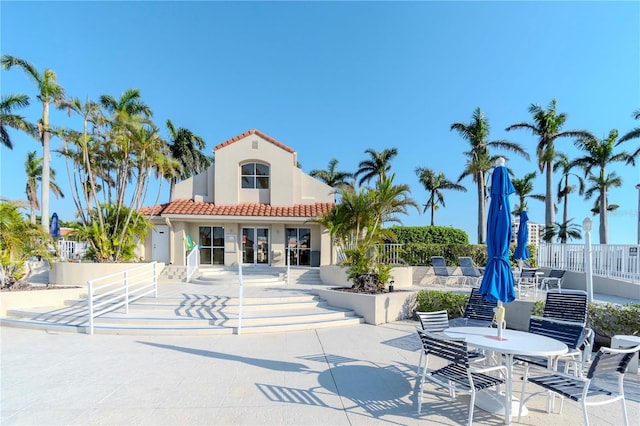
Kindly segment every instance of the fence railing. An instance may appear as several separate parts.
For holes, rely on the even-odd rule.
[[[157,297],[157,279],[158,275],[157,266],[157,262],[152,262],[147,264],[104,276],[88,281],[88,297],[87,302],[88,306],[89,326],[89,334],[93,334],[94,328],[94,321],[96,317],[115,310],[119,308],[124,308],[124,313],[128,315],[128,307],[130,303],[145,296],[153,294],[153,297]]]
[[[640,245],[591,244],[592,260],[592,275],[614,278],[634,282],[640,282]],[[577,272],[584,272],[585,244],[540,244],[537,249],[537,265],[544,268],[561,269]],[[418,258],[400,244],[385,244],[376,246],[380,262],[390,264],[406,264],[405,259],[417,259],[419,265],[428,264],[426,259]],[[345,256],[343,248],[338,249],[338,259],[342,261]]]
[[[186,260],[186,275],[185,282],[189,282],[194,273],[198,270],[199,266],[199,246],[195,246],[188,254]]]
[[[61,259],[65,260],[70,259],[83,259],[87,251],[88,247],[88,242],[80,242],[64,240],[57,240],[57,256]]]
[[[634,282],[640,282],[640,245],[591,244],[592,260],[592,275],[614,278]],[[585,245],[571,244],[541,244],[538,248],[538,266],[580,272],[584,272]]]

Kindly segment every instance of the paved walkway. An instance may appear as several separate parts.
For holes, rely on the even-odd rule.
[[[402,321],[381,326],[361,325],[338,328],[256,335],[184,336],[122,336],[55,333],[24,329],[0,328],[1,350],[0,425],[281,425],[458,424],[466,422],[468,397],[462,396],[453,401],[430,385],[422,415],[418,415],[415,373],[419,354],[414,321]],[[582,424],[582,415],[578,404],[566,402],[562,415],[544,413],[546,398],[542,395],[528,403],[530,414],[522,420],[525,425],[565,425]],[[623,424],[619,404],[589,409],[591,424]],[[503,424],[503,418],[476,409],[474,424]],[[640,396],[628,402],[628,412],[633,425],[640,416]],[[638,375],[630,378],[629,385],[639,389]]]

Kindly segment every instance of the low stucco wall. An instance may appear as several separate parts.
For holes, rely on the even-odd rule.
[[[346,268],[338,266],[333,265],[329,266],[320,266],[320,276],[324,284],[337,286],[350,287],[353,283],[349,281],[348,282]],[[399,289],[408,288],[412,286],[413,274],[413,267],[394,267],[391,271],[392,280],[394,280],[394,288]]]
[[[344,292],[330,289],[317,289],[316,292],[320,298],[326,300],[329,305],[352,310],[364,318],[365,322],[369,324],[377,325],[404,319],[412,318],[414,309],[416,292],[406,291],[402,291],[375,295]]]
[[[54,307],[63,306],[66,300],[74,299],[78,299],[86,295],[86,288],[72,288],[70,289],[54,289],[27,291],[22,291],[4,292],[0,293],[0,316],[6,317],[7,310]]]
[[[640,300],[640,283],[632,283],[593,275],[593,292],[596,293],[631,299]],[[586,291],[586,274],[583,272],[577,272],[567,271],[563,280],[562,288]],[[543,269],[547,274],[549,269]]]
[[[140,263],[89,263],[55,262],[49,272],[49,283],[53,285],[77,285],[86,286],[88,280],[93,279],[140,266]],[[164,263],[158,263],[158,274],[164,269]]]

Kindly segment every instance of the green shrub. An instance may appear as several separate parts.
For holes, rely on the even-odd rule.
[[[590,326],[595,332],[598,335],[609,337],[619,334],[626,335],[636,335],[640,334],[640,304],[630,304],[620,305],[591,303],[588,307],[588,321]]]
[[[464,231],[450,227],[434,226],[415,226],[411,227],[401,226],[393,226],[389,228],[397,237],[397,243],[402,244],[414,243],[427,244],[454,244],[469,245],[469,240],[468,235]]]
[[[596,334],[605,337],[612,337],[617,334],[628,335],[640,335],[640,304],[628,304],[622,305],[610,304],[590,303],[588,306],[588,316],[587,318],[588,326],[592,328]],[[544,308],[544,301],[536,301],[532,309],[531,315],[538,316],[542,316]]]
[[[446,292],[435,290],[420,290],[416,297],[416,311],[429,312],[444,310],[448,312],[449,318],[456,318],[461,317],[464,312],[465,307],[469,299],[469,295],[462,293]]]

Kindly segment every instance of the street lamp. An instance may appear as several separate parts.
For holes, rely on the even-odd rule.
[[[592,228],[592,220],[587,216],[582,223],[583,229],[585,232],[585,245],[584,268],[586,280],[586,286],[588,301],[591,302],[593,301],[593,285],[592,266],[592,262],[591,239],[590,232]]]

